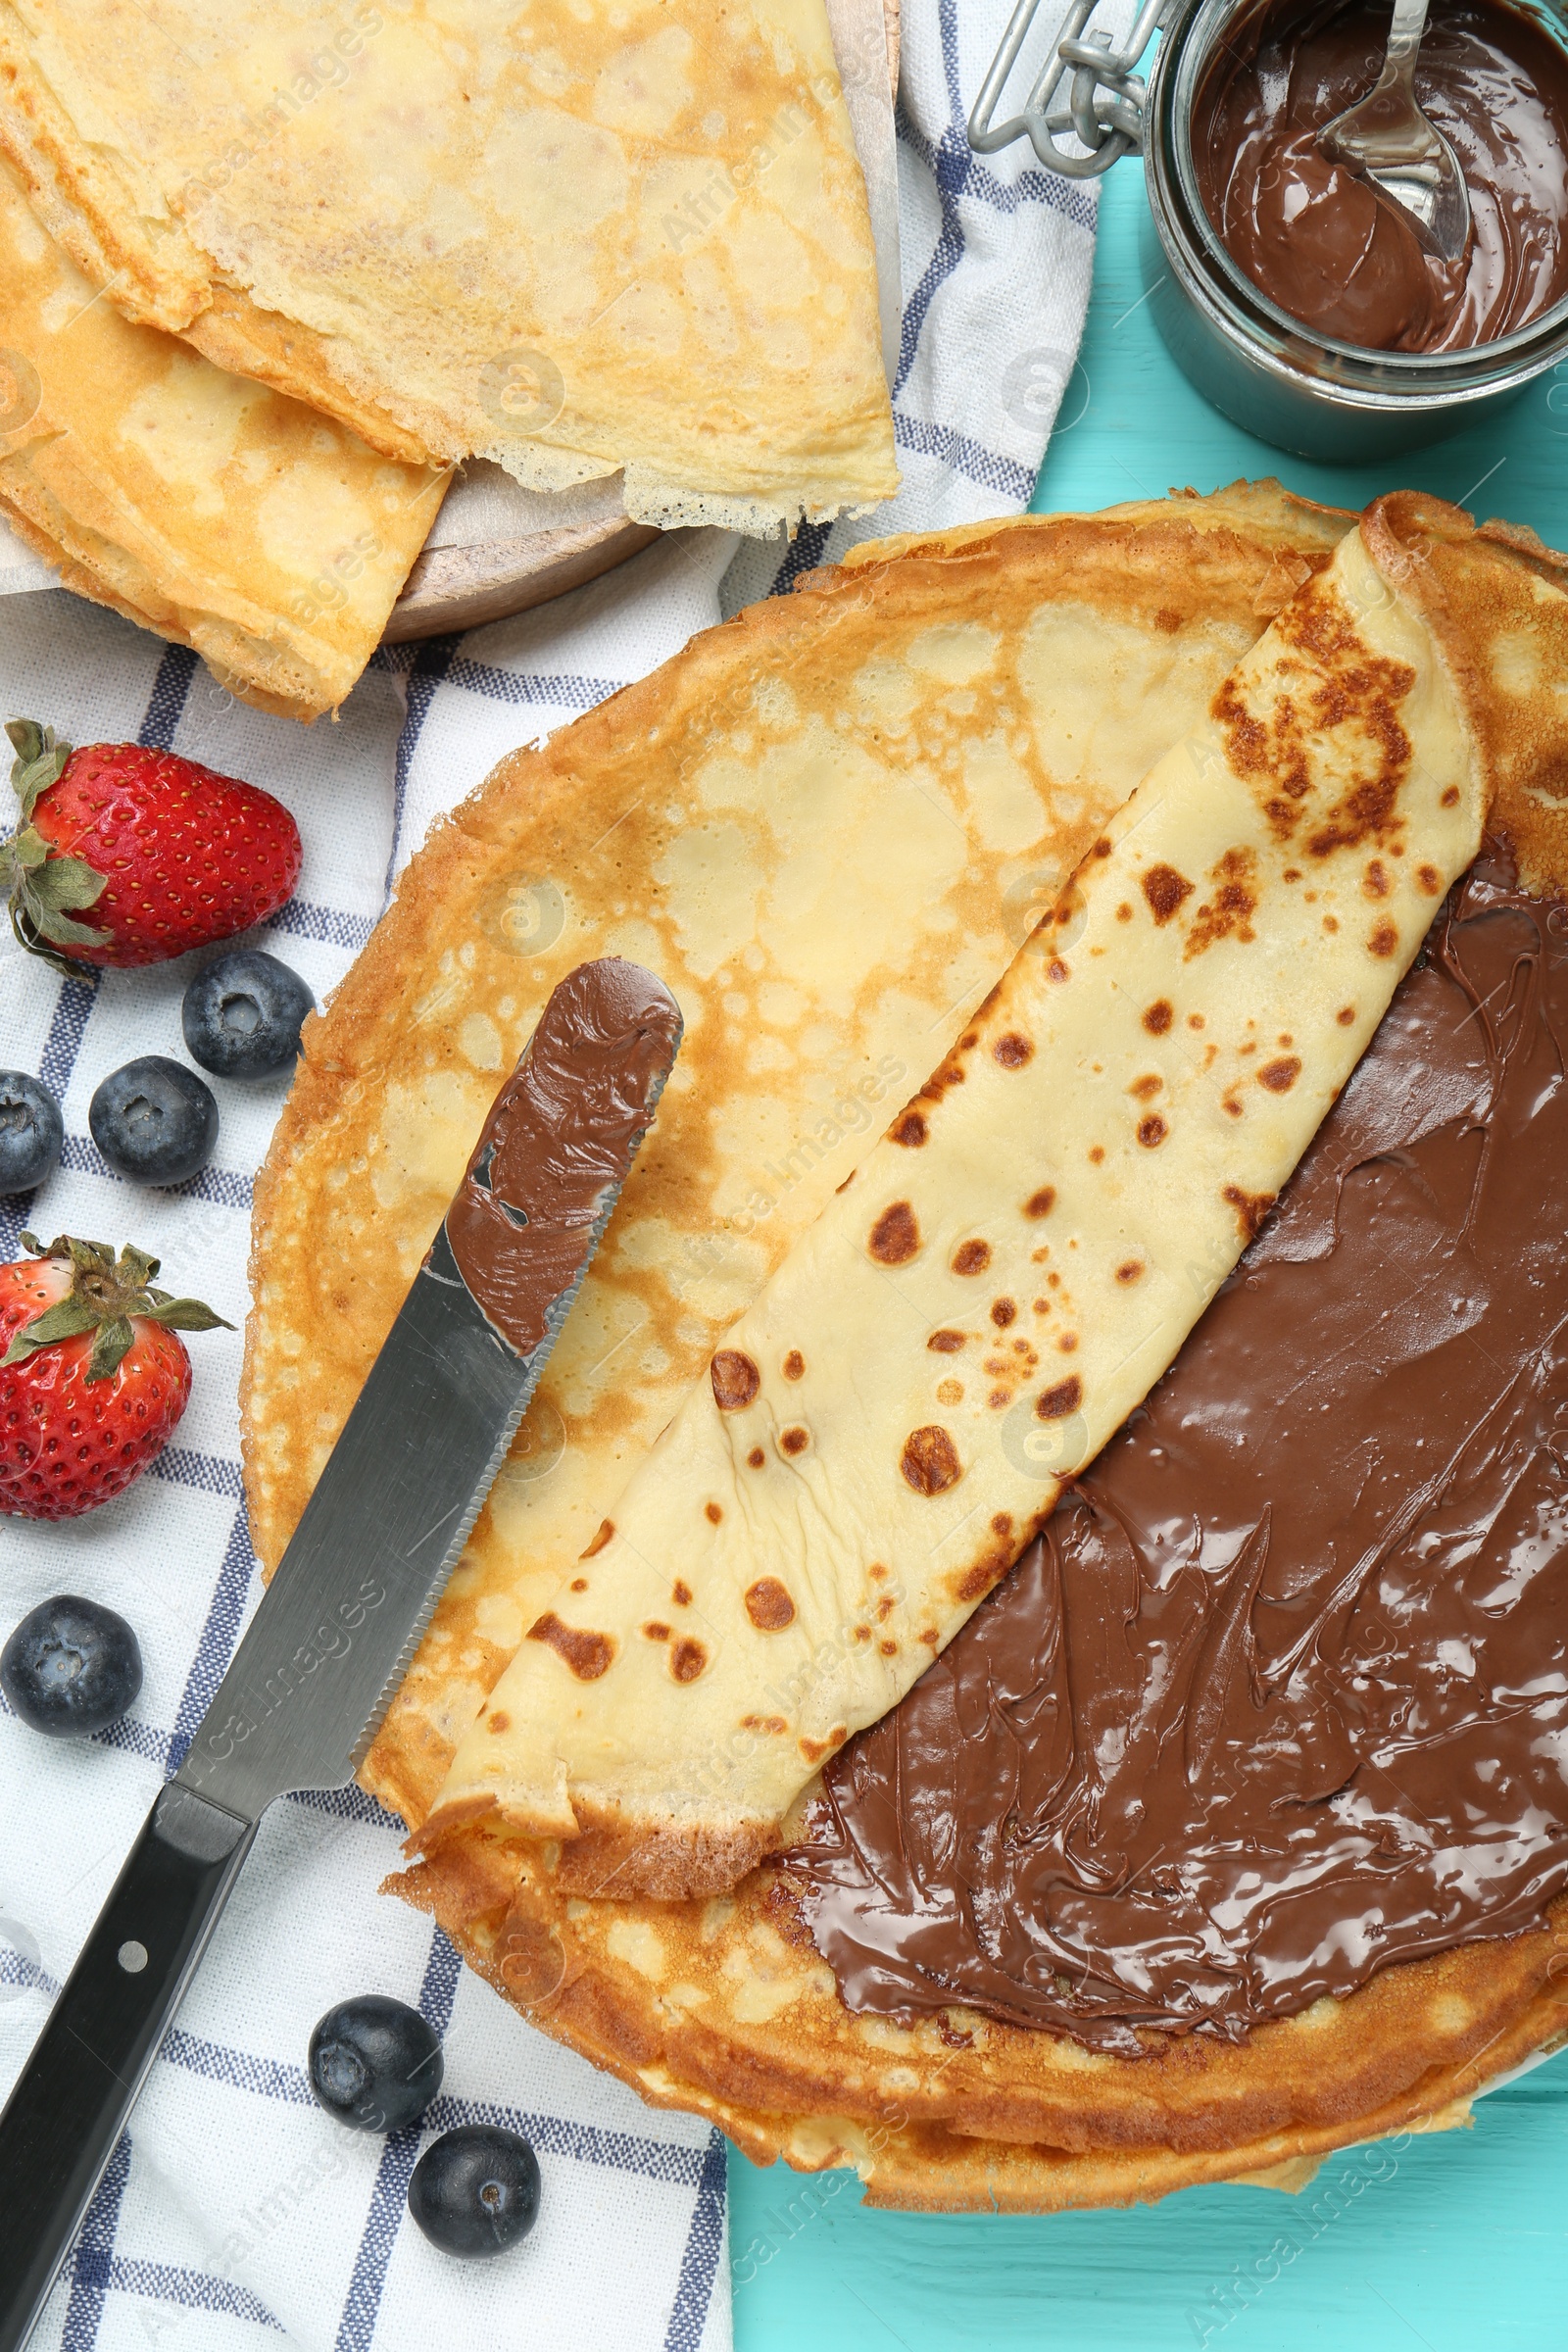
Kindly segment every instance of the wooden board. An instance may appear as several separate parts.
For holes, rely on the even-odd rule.
[[[582,585],[627,559],[660,535],[655,528],[620,515],[572,527],[558,528],[467,546],[429,547],[417,558],[384,631],[384,642],[399,643],[476,626],[520,612]]]

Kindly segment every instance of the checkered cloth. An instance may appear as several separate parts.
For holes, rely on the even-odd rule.
[[[726,2352],[730,2339],[723,2142],[702,2122],[657,2112],[519,2021],[418,1916],[374,1892],[399,1856],[397,1824],[355,1790],[274,1805],[51,2302],[38,2343],[67,2352],[227,2352],[283,2338],[309,2352],[524,2340],[561,2352]],[[1000,514],[1025,505],[1077,344],[1091,270],[1092,198],[1011,155],[996,167],[969,158],[962,122],[1006,17],[1006,0],[920,3],[907,8],[900,146],[906,310],[895,405],[906,490],[868,523],[804,530],[790,549],[743,547],[719,532],[673,534],[603,581],[516,621],[378,655],[337,724],[304,730],[238,706],[188,654],[55,590],[0,536],[0,706],[51,721],[73,742],[137,737],[256,781],[293,808],[306,845],[299,895],[256,939],[296,966],[321,999],[341,980],[431,819],[476,785],[501,754],[575,715],[679,648],[693,630],[873,532]],[[0,2092],[15,2077],[162,1781],[177,1767],[260,1591],[240,1486],[237,1410],[239,1331],[194,1337],[194,1396],[173,1443],[141,1482],[106,1509],[62,1527],[0,1520],[0,1634],[47,1594],[79,1591],[118,1608],[138,1629],[147,1681],[129,1719],[83,1745],[46,1743],[0,1711]],[[65,981],[6,945],[0,956],[0,1063],[36,1071],[65,1104],[65,1164],[36,1196],[0,1199],[0,1259],[14,1257],[24,1227],[138,1243],[162,1257],[166,1282],[244,1323],[249,1201],[284,1089],[215,1082],[222,1123],[214,1164],[176,1190],[134,1190],[112,1177],[87,1136],[86,1103],[105,1073],[146,1052],[183,1057],[178,1006],[190,964]],[[338,1998],[375,1989],[417,2003],[446,2039],[446,2085],[422,2126],[384,2141],[344,2132],[313,2104],[303,2067],[311,2026]],[[431,2249],[405,2217],[406,2184],[426,2135],[471,2118],[508,2123],[534,2141],[545,2177],[541,2222],[525,2247],[494,2265],[457,2265]]]

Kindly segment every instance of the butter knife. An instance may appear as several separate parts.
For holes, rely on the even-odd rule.
[[[20,2352],[37,2318],[270,1804],[287,1790],[346,1786],[372,1741],[509,1446],[629,1171],[679,1046],[682,1016],[667,989],[642,967],[610,957],[577,967],[556,989],[516,1068],[497,1099],[465,1176],[259,1607],[173,1780],[164,1787],[0,2117],[0,2352]]]

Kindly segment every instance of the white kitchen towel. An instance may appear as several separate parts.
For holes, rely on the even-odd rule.
[[[358,1791],[294,1798],[275,1806],[94,2205],[80,2251],[55,2295],[39,2341],[77,2352],[156,2345],[188,2352],[278,2339],[316,2352],[516,2339],[520,2323],[541,2347],[724,2352],[729,2342],[722,2146],[705,2124],[649,2111],[630,2092],[523,2026],[421,1918],[374,1891],[399,1859],[398,1827]],[[161,1782],[177,1765],[259,1589],[240,1491],[236,1406],[239,1330],[199,1335],[191,1407],[151,1475],[102,1510],[62,1526],[0,1521],[0,1632],[53,1592],[81,1592],[118,1608],[139,1632],[147,1679],[131,1718],[96,1741],[61,1746],[0,1716],[0,2077],[9,2085]],[[383,904],[404,693],[390,666],[369,673],[339,727],[307,733],[235,705],[189,657],[60,593],[11,600],[0,621],[0,704],[54,718],[71,737],[163,742],[275,791],[296,813],[307,849],[299,895],[258,940],[301,969],[320,997],[339,981]],[[65,982],[9,944],[0,966],[0,1061],[39,1072],[63,1100],[69,1136],[63,1169],[34,1197],[0,1201],[0,1257],[13,1257],[23,1224],[141,1243],[162,1257],[167,1278],[242,1324],[250,1189],[285,1089],[215,1082],[222,1125],[214,1163],[180,1189],[140,1191],[112,1179],[87,1136],[86,1102],[101,1076],[138,1053],[183,1055],[177,1011],[191,962]],[[423,2129],[385,2141],[345,2132],[313,2104],[304,2073],[310,2028],[331,2002],[371,1989],[419,2004],[446,2038],[446,2084]],[[531,2137],[544,2170],[542,2219],[526,2247],[492,2266],[460,2265],[435,2253],[406,2219],[403,2201],[415,2157],[430,2132],[465,2119],[500,2119]]]
[[[1007,514],[1025,507],[1076,366],[1091,279],[1098,183],[1064,178],[1042,169],[1026,139],[984,159],[968,149],[966,122],[1012,11],[1009,0],[906,0],[898,115],[898,163],[903,325],[892,389],[901,490],[869,516],[803,527],[788,546],[744,543],[724,579],[721,602],[727,615],[866,539]],[[1057,11],[1046,0],[1029,46],[1008,85],[1008,109],[1041,69]],[[1105,0],[1094,21],[1118,33],[1128,21],[1127,0]]]
[[[723,2142],[702,2122],[658,2112],[517,2020],[422,1919],[374,1891],[399,1855],[396,1824],[355,1791],[283,1800],[272,1812],[104,2182],[38,2337],[42,2352],[211,2352],[282,2341],[310,2352],[411,2352],[431,2342],[527,2341],[545,2352],[726,2352],[730,2339]],[[138,736],[267,786],[296,812],[306,849],[298,896],[257,939],[329,994],[368,936],[392,881],[435,817],[474,787],[501,754],[573,716],[664,659],[726,604],[779,587],[868,531],[980,517],[1024,506],[1076,347],[1089,286],[1092,210],[1084,191],[1047,178],[1024,150],[983,167],[968,158],[962,123],[1008,10],[1001,1],[945,0],[906,0],[901,151],[906,317],[896,408],[905,493],[869,522],[801,533],[793,548],[743,549],[719,532],[673,534],[605,579],[515,621],[379,655],[337,723],[305,730],[238,706],[190,656],[59,591],[12,593],[0,606],[0,714],[35,714],[77,743]],[[145,1479],[98,1513],[55,1527],[0,1519],[0,1635],[49,1593],[79,1591],[118,1608],[138,1629],[147,1682],[128,1721],[81,1746],[46,1743],[0,1710],[0,2094],[13,2080],[160,1784],[176,1766],[260,1591],[238,1475],[239,1331],[193,1337],[194,1397],[172,1444]],[[0,950],[0,1065],[37,1072],[64,1102],[64,1166],[36,1195],[0,1200],[0,1260],[15,1257],[23,1228],[139,1243],[163,1257],[165,1281],[243,1323],[250,1194],[284,1090],[214,1081],[222,1125],[214,1164],[175,1190],[132,1189],[111,1176],[88,1138],[85,1106],[102,1076],[140,1053],[184,1056],[177,1013],[190,963],[66,981],[6,942]],[[334,2000],[374,1989],[416,2001],[446,2036],[447,2082],[423,2127],[386,2141],[346,2132],[313,2105],[303,2070],[311,2026]],[[534,2140],[545,2176],[541,2221],[525,2247],[493,2265],[458,2265],[428,2248],[403,2210],[409,2172],[430,2133],[467,2117],[510,2121]]]

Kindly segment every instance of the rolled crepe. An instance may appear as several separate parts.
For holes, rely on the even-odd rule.
[[[677,1896],[720,1891],[782,1842],[788,1808],[825,1756],[894,1704],[1012,1563],[1061,1491],[1155,1382],[1254,1232],[1375,1029],[1444,893],[1476,854],[1485,810],[1484,765],[1446,661],[1407,582],[1411,564],[1374,512],[1222,683],[1208,710],[1126,802],[949,1056],[723,1339],[710,1369],[538,1618],[458,1754],[423,1843],[489,1815],[526,1837],[563,1841],[558,1875],[578,1890]]]
[[[440,506],[445,473],[387,460],[349,431],[261,384],[226,373],[172,336],[127,322],[38,224],[12,171],[0,161],[0,513],[71,588],[203,655],[217,678],[242,700],[306,721],[339,705],[360,675]]]
[[[628,11],[605,1],[517,15],[477,0],[421,0],[417,7],[348,6],[333,20],[257,0],[9,0],[0,7],[0,145],[22,169],[39,215],[125,316],[186,335],[220,365],[312,402],[400,459],[492,457],[528,487],[555,489],[624,468],[627,514],[658,525],[710,521],[756,532],[882,501],[898,486],[869,215],[822,0]]]

